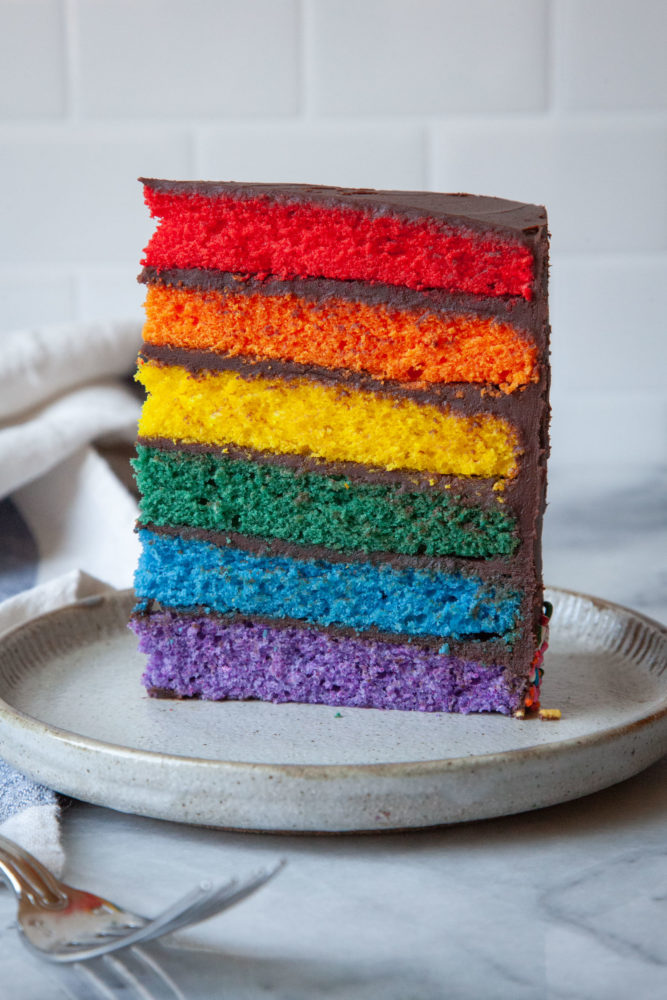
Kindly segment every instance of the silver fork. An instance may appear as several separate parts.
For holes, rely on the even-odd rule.
[[[51,965],[54,986],[58,985],[73,1000],[110,1000],[122,997],[126,1000],[187,1000],[189,989],[186,984],[183,991],[163,966],[163,956],[167,954],[167,949],[154,942],[148,949],[133,947],[82,963]]]
[[[209,918],[249,896],[278,873],[286,862],[280,861],[273,868],[261,870],[243,881],[235,879],[221,885],[203,883],[151,920],[122,909],[110,901],[86,891],[76,889],[60,881],[29,853],[0,835],[0,874],[13,890],[18,903],[18,927],[22,940],[31,951],[46,960],[59,963],[80,962],[149,941]]]

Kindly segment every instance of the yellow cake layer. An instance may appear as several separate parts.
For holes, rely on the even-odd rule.
[[[137,376],[149,393],[139,424],[139,435],[148,438],[160,437],[191,443],[238,446],[284,454],[304,454],[328,461],[349,461],[391,469],[408,469],[444,474],[489,477],[512,477],[516,471],[518,444],[517,432],[508,421],[486,414],[467,417],[441,407],[349,388],[327,386],[301,377],[287,380],[260,377],[244,378],[232,371],[208,371],[195,376],[182,367],[143,362]]]

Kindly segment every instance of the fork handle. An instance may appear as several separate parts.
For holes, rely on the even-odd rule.
[[[0,875],[11,888],[19,901],[26,898],[43,906],[52,907],[61,907],[67,905],[68,897],[58,879],[35,858],[17,844],[0,835]]]

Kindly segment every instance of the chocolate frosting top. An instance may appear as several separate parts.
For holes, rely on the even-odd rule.
[[[367,188],[346,188],[306,184],[279,184],[157,179],[140,177],[140,182],[153,190],[185,195],[200,195],[213,198],[227,195],[240,198],[267,197],[278,201],[299,202],[314,202],[333,207],[345,207],[369,211],[376,216],[395,214],[414,219],[428,217],[481,230],[495,230],[532,244],[547,228],[547,214],[543,206],[480,195],[415,191],[378,190]]]

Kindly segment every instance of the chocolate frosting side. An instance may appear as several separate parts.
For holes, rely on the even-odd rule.
[[[539,636],[543,602],[542,565],[542,532],[544,512],[546,508],[547,464],[550,448],[549,436],[550,408],[549,398],[551,379],[550,356],[550,333],[548,299],[549,243],[546,229],[540,240],[538,256],[539,267],[536,278],[534,302],[536,328],[541,328],[540,342],[543,346],[540,363],[540,394],[535,415],[535,427],[533,433],[534,445],[531,463],[527,470],[528,485],[524,488],[533,490],[531,506],[532,517],[529,529],[531,533],[534,570],[536,585],[536,596],[532,611],[534,636]]]
[[[174,180],[139,177],[140,182],[152,190],[180,195],[199,195],[211,198],[222,197],[250,198],[265,197],[277,201],[296,203],[310,202],[333,208],[353,208],[370,212],[374,216],[398,215],[413,220],[428,217],[440,222],[466,227],[478,231],[490,231],[502,234],[507,238],[530,246],[536,244],[547,224],[546,212],[543,206],[472,194],[381,190],[300,184],[277,184]]]
[[[443,320],[459,315],[496,319],[508,323],[525,335],[538,335],[543,332],[539,326],[534,330],[535,303],[519,297],[496,297],[459,293],[450,293],[440,289],[413,290],[404,286],[320,278],[286,279],[257,277],[212,269],[176,269],[159,271],[155,268],[144,267],[138,277],[138,282],[150,285],[160,285],[204,292],[229,292],[246,295],[261,294],[273,296],[293,295],[316,304],[342,300],[408,312],[441,316]]]

